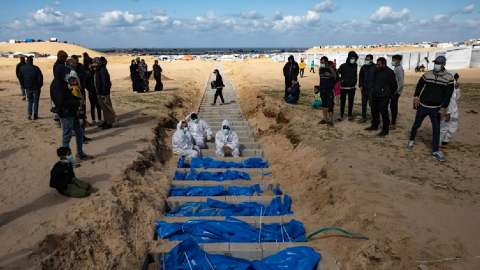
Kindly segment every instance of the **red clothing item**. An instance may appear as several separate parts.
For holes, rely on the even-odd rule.
[[[338,81],[335,85],[334,89],[335,91],[335,95],[338,96],[340,95],[341,85],[341,81]]]

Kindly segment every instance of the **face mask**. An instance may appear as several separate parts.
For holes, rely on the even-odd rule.
[[[189,131],[189,128],[188,127],[184,127],[183,129],[185,133]]]
[[[353,64],[355,64],[356,60],[354,59],[350,59],[350,63]]]
[[[365,65],[370,65],[370,61],[366,60],[365,63]]]
[[[65,80],[67,83],[70,77],[70,74],[66,74],[65,76]]]
[[[195,119],[192,121],[196,124],[200,123],[199,122],[199,119]]]
[[[228,134],[230,130],[228,129],[223,129],[223,132],[226,136]]]
[[[71,155],[66,156],[66,159],[63,161],[67,163],[72,163],[73,161],[73,154],[69,154]]]
[[[391,64],[392,66],[396,66],[396,62],[392,61]]]
[[[442,68],[442,66],[438,64],[435,64],[434,67],[435,71],[437,71],[437,72],[441,70]]]
[[[320,64],[321,69],[322,68],[325,68],[325,64]]]

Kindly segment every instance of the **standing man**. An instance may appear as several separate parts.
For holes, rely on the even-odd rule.
[[[33,65],[33,57],[30,55],[27,59],[26,64],[20,68],[19,75],[19,79],[21,86],[26,92],[28,99],[28,120],[32,120],[32,107],[34,107],[33,114],[33,120],[39,119],[38,114],[39,99],[41,91],[43,84],[43,75],[41,71],[37,66]]]
[[[399,98],[403,92],[404,82],[404,70],[401,64],[402,59],[403,57],[402,56],[397,54],[392,57],[392,66],[394,66],[394,71],[396,78],[397,82],[397,86],[398,88],[393,97],[391,101],[390,106],[392,117],[391,125],[390,126],[390,130],[395,130],[396,128],[396,123],[398,112],[398,104]]]
[[[90,57],[89,56],[87,52],[84,52],[83,55],[83,64],[86,69],[88,69],[92,63],[92,58]]]
[[[334,68],[330,64],[329,59],[325,56],[320,59],[320,67],[319,71],[320,81],[319,89],[322,102],[323,118],[318,124],[328,124],[329,126],[333,126],[333,119],[334,99],[335,95],[334,90],[335,85],[337,81],[337,73]]]
[[[382,130],[377,136],[385,136],[389,134],[389,124],[390,124],[388,112],[388,107],[389,103],[395,92],[397,88],[397,84],[394,71],[387,67],[386,58],[380,57],[377,61],[377,70],[375,75],[375,79],[371,93],[371,101],[372,121],[372,125],[364,130],[370,131],[377,130],[379,126],[380,122],[380,115],[381,113],[383,124]]]
[[[92,65],[95,69],[94,79],[94,83],[99,103],[104,115],[104,122],[99,126],[103,129],[109,129],[113,127],[113,124],[117,122],[117,117],[113,108],[110,96],[110,92],[112,84],[110,80],[110,76],[108,71],[105,66],[106,62],[106,59],[102,60],[101,58],[96,57],[93,61]]]
[[[285,78],[285,92],[284,99],[288,97],[289,94],[287,90],[292,86],[292,79],[294,78],[296,79],[299,73],[299,66],[297,62],[295,62],[293,54],[288,57],[288,61],[285,65],[283,69],[283,73]]]
[[[303,78],[305,67],[306,69],[306,63],[305,63],[303,58],[302,58],[299,66],[300,70],[300,77]]]
[[[163,89],[163,84],[161,80],[161,74],[163,70],[162,69],[158,64],[158,60],[155,60],[155,64],[153,65],[153,69],[154,77],[156,81],[156,83],[154,91],[162,91]]]
[[[377,67],[373,62],[373,55],[370,54],[365,57],[365,64],[361,68],[359,76],[359,86],[361,90],[362,98],[362,118],[358,123],[367,123],[367,105],[368,103],[371,109],[372,107],[371,105],[370,94],[374,84],[375,79],[375,75]]]
[[[20,79],[19,76],[20,68],[25,65],[26,65],[26,61],[24,56],[20,57],[20,62],[17,64],[16,69],[16,73],[17,79],[21,80]],[[26,100],[26,93],[24,88],[20,82],[21,87],[22,99],[22,100]]]
[[[339,75],[340,73],[341,89],[340,98],[341,102],[340,111],[340,118],[336,121],[340,122],[344,120],[344,116],[346,101],[348,95],[348,120],[353,122],[352,113],[353,115],[353,106],[358,75],[357,74],[358,64],[357,66],[358,54],[354,51],[350,51],[347,58],[346,63],[342,64],[338,70]],[[334,64],[335,67],[335,61]]]
[[[412,127],[410,139],[407,145],[407,149],[412,149],[417,132],[426,116],[429,116],[432,124],[433,146],[431,157],[442,162],[447,161],[443,154],[443,153],[439,151],[440,139],[440,121],[445,115],[445,110],[449,105],[454,89],[454,77],[445,70],[446,60],[445,56],[438,56],[434,62],[434,70],[428,71],[422,76],[417,84],[414,96],[413,108],[417,110],[415,121]]]

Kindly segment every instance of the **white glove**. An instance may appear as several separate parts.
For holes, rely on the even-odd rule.
[[[207,135],[207,139],[209,142],[212,138],[211,135]]]

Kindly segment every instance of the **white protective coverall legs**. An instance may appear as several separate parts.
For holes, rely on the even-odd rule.
[[[178,125],[177,123],[177,129],[172,138],[172,141],[173,153],[179,155],[186,157],[198,157],[200,152],[200,150],[197,146],[193,145],[193,139],[189,131],[185,131],[181,129],[181,121]]]
[[[235,131],[228,130],[226,134],[223,129],[216,133],[216,149],[215,153],[217,157],[224,157],[225,155],[225,151],[222,147],[227,146],[232,149],[232,156],[237,157],[241,156],[240,155],[238,137]],[[228,120],[224,120],[222,123],[222,127],[226,126],[230,127],[229,124]]]
[[[441,121],[440,126],[440,146],[443,142],[447,143],[451,140],[458,127],[459,113],[457,102],[461,95],[460,88],[455,88],[450,101],[449,105],[446,110],[446,114],[450,116],[450,120],[448,123],[445,116]],[[449,72],[453,75],[455,75],[455,72]],[[456,80],[455,83],[456,86]]]

